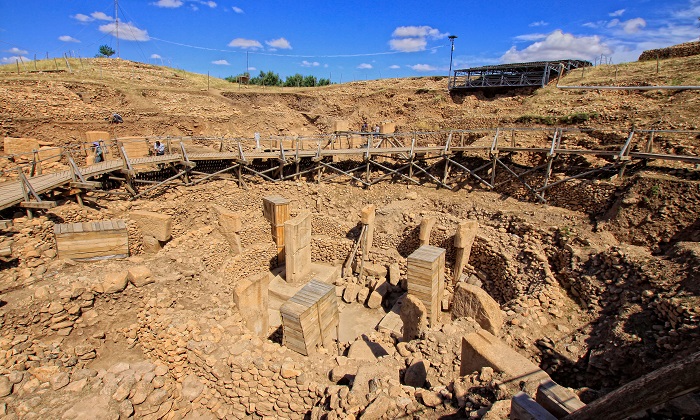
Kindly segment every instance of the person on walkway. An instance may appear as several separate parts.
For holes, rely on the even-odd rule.
[[[94,163],[96,163],[104,161],[104,157],[102,149],[100,143],[96,141],[92,143],[94,150],[94,154],[95,158],[94,159]]]
[[[159,142],[161,141],[156,141],[154,147],[154,149],[156,156],[161,156],[165,154],[165,145],[161,143]]]

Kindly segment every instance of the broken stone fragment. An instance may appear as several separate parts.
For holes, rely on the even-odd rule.
[[[408,341],[422,337],[427,329],[427,312],[425,307],[421,301],[416,297],[412,295],[407,295],[401,307],[400,317],[403,323],[403,340]]]
[[[465,317],[472,317],[484,329],[497,336],[503,324],[503,315],[501,311],[500,306],[486,291],[478,287],[465,283],[460,282],[456,285],[452,302],[452,319],[454,320]]]
[[[128,271],[118,272],[110,273],[106,274],[103,281],[102,286],[104,293],[118,293],[124,290],[128,283],[128,278],[129,274]]]

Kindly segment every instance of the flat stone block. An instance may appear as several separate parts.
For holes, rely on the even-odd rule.
[[[484,367],[491,367],[496,371],[505,374],[504,384],[518,386],[521,382],[538,384],[543,380],[551,380],[549,375],[528,359],[485,330],[480,330],[463,337],[461,357],[460,376],[464,376],[476,371],[480,371]]]
[[[138,211],[132,211],[129,215],[130,219],[135,221],[144,236],[148,235],[153,237],[160,241],[168,241],[172,236],[172,218],[168,215],[154,212],[137,210]]]

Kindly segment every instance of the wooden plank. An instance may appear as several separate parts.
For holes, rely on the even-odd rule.
[[[22,201],[19,206],[23,208],[36,209],[48,209],[55,208],[57,205],[56,201],[39,201],[41,202],[33,201]]]
[[[71,188],[75,188],[89,190],[93,190],[96,188],[100,188],[101,186],[101,182],[93,181],[92,183],[91,181],[85,182],[77,182],[73,181],[75,182],[70,182],[69,185]]]

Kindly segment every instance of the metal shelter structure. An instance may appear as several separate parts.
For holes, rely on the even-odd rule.
[[[448,83],[448,89],[452,91],[486,89],[492,88],[541,87],[545,86],[552,78],[576,68],[592,66],[588,61],[568,59],[564,60],[516,63],[453,70]]]
[[[694,172],[700,165],[700,156],[692,152],[700,131],[654,130],[606,131],[565,128],[496,128],[382,135],[341,133],[313,138],[274,138],[257,142],[251,139],[206,139],[158,138],[168,144],[166,155],[129,158],[122,140],[116,139],[106,144],[112,158],[95,164],[80,166],[74,160],[82,157],[66,149],[61,157],[69,169],[47,174],[37,174],[36,168],[41,162],[34,161],[4,171],[3,176],[13,178],[0,183],[0,210],[16,206],[26,209],[30,216],[32,209],[48,209],[57,205],[57,198],[74,197],[82,205],[82,194],[89,191],[99,194],[117,194],[134,200],[171,185],[193,185],[213,179],[228,179],[241,188],[260,179],[271,182],[305,179],[310,182],[349,182],[368,188],[381,182],[432,183],[439,188],[457,190],[469,183],[506,194],[516,189],[542,203],[547,203],[546,193],[569,181],[624,175],[630,165],[685,165]],[[185,143],[216,144],[217,151],[187,151]],[[138,141],[149,143],[156,138],[144,138]],[[595,149],[586,144],[599,144]]]

